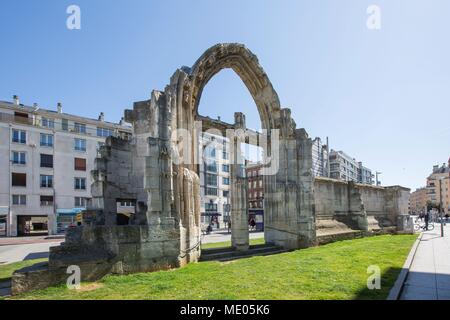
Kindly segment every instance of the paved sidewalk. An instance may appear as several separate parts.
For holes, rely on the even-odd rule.
[[[231,233],[229,233],[225,230],[216,230],[211,233],[212,234],[206,235],[204,235],[203,238],[202,243],[216,243],[220,242],[231,241]],[[249,238],[251,239],[264,238],[264,232],[250,232],[249,234]]]
[[[445,237],[441,238],[441,224],[435,223],[435,230],[424,232],[415,254],[400,300],[450,300],[450,224],[447,223],[444,231]]]
[[[52,236],[45,236],[23,237],[0,237],[0,246],[22,245],[26,244],[47,243],[61,242],[64,241],[65,236],[63,235],[56,235]]]

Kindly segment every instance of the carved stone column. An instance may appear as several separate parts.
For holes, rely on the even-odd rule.
[[[248,203],[247,199],[248,185],[247,179],[245,177],[245,165],[241,149],[242,140],[235,136],[234,141],[230,141],[230,151],[232,163],[231,168],[231,216],[232,246],[235,250],[244,251],[249,249],[249,237],[248,214]],[[239,130],[245,130],[245,116],[241,113],[235,113],[235,127]]]

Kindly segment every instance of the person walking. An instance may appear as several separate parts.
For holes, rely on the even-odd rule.
[[[250,223],[251,229],[251,231],[254,231],[256,228],[256,223],[254,219],[251,219]]]
[[[427,210],[425,213],[424,217],[425,221],[425,225],[424,230],[428,231],[428,227],[430,218],[430,212]]]

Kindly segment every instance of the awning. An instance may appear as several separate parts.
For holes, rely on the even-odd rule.
[[[9,211],[9,208],[6,206],[0,206],[0,215],[7,215]]]
[[[75,216],[82,211],[87,210],[84,208],[74,208],[70,209],[57,209],[57,215],[62,216]]]

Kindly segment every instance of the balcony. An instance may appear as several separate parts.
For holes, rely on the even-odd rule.
[[[103,135],[99,136],[98,128],[82,127],[78,126],[73,123],[69,125],[68,123],[61,122],[61,119],[54,119],[54,121],[51,121],[52,125],[49,125],[49,121],[46,121],[46,125],[42,125],[42,119],[39,119],[31,117],[17,116],[17,115],[0,112],[0,122],[8,123],[12,123],[42,128],[44,129],[53,130],[64,132],[68,132],[77,134],[82,135],[107,138]],[[110,129],[110,135],[113,137],[120,138],[126,140],[131,140],[131,133],[124,131]]]

